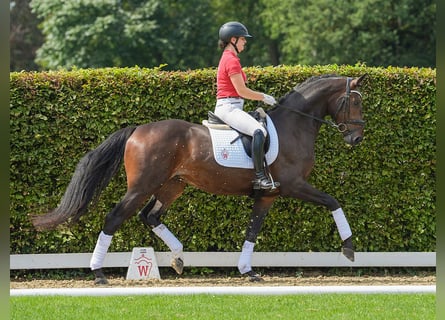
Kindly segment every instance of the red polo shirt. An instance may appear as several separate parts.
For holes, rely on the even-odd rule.
[[[246,76],[242,69],[239,57],[233,52],[228,50],[224,50],[219,63],[217,74],[217,98],[234,97],[238,97],[239,95],[233,85],[231,81],[230,76],[241,73],[245,82],[246,80]]]

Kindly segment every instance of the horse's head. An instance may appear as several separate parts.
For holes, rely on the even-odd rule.
[[[283,97],[272,111],[277,110],[285,110],[284,117],[288,117],[287,110],[311,120],[330,125],[337,128],[343,135],[345,142],[353,146],[359,144],[363,139],[363,134],[365,121],[362,118],[362,97],[358,89],[361,83],[368,74],[365,74],[358,78],[349,78],[341,77],[335,75],[324,75],[311,77],[302,83],[296,86],[293,90]],[[328,113],[334,121],[325,120],[324,118]]]
[[[330,113],[335,122],[338,129],[343,135],[345,142],[353,146],[359,144],[363,139],[363,134],[365,122],[362,118],[362,96],[358,89],[361,83],[368,74],[365,74],[358,78],[346,78],[346,84],[344,93],[336,100],[335,105],[330,108]]]

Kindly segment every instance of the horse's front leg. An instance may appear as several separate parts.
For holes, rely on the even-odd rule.
[[[331,212],[333,216],[335,222],[340,236],[342,240],[342,252],[344,256],[354,263],[355,259],[355,252],[352,240],[352,232],[346,217],[341,207]]]
[[[263,279],[256,273],[252,269],[251,264],[251,260],[255,244],[265,218],[268,213],[270,208],[272,205],[275,198],[271,197],[269,198],[259,198],[255,199],[255,200],[246,233],[245,241],[242,248],[238,263],[238,268],[241,274],[246,274],[249,278],[250,281],[262,281]]]
[[[355,261],[354,249],[352,241],[352,232],[346,217],[337,200],[331,196],[316,189],[308,183],[304,182],[292,191],[291,196],[303,200],[327,207],[331,212],[337,227],[340,237],[342,240],[342,252],[346,258],[347,258],[351,261]]]

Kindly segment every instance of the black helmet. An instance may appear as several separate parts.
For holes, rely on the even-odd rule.
[[[223,41],[224,42],[229,43],[231,38],[234,37],[243,37],[250,38],[252,37],[248,32],[247,28],[242,24],[239,22],[231,21],[233,22],[228,22],[221,26],[219,30],[219,39]]]

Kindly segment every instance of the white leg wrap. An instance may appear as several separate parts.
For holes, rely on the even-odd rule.
[[[255,244],[246,240],[243,245],[242,251],[239,260],[238,264],[238,268],[241,274],[247,273],[248,272],[252,270],[251,263],[251,259],[253,252],[253,251]]]
[[[332,212],[337,228],[341,238],[343,241],[350,237],[352,234],[352,232],[342,209],[343,208],[338,208],[338,209]]]
[[[113,236],[107,235],[102,231],[101,232],[98,238],[92,257],[90,261],[90,266],[91,270],[94,270],[102,268],[105,257],[111,242]]]
[[[161,238],[164,242],[169,248],[175,256],[178,256],[182,253],[183,247],[182,243],[176,238],[164,224],[161,224],[151,230],[160,238]]]

